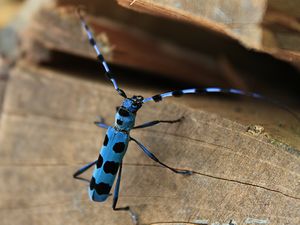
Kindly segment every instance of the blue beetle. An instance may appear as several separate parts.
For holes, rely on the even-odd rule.
[[[113,210],[129,210],[129,207],[116,208],[118,197],[121,177],[122,165],[122,161],[127,149],[129,141],[133,141],[137,143],[146,154],[148,156],[153,160],[165,167],[176,173],[188,175],[193,172],[186,170],[179,170],[171,167],[163,163],[141,143],[129,135],[130,130],[134,129],[143,128],[155,125],[159,123],[174,123],[179,122],[182,118],[175,120],[157,120],[145,123],[135,127],[135,119],[137,111],[141,108],[145,100],[142,96],[134,96],[130,98],[125,98],[121,106],[117,108],[117,112],[115,116],[115,122],[113,126],[109,126],[101,122],[95,122],[97,126],[108,129],[107,130],[104,141],[97,160],[83,167],[73,174],[74,178],[84,180],[86,179],[79,177],[80,175],[92,166],[95,165],[93,175],[89,187],[89,195],[91,200],[101,202],[105,201],[108,197],[117,174],[118,172],[118,177],[114,193],[113,206]],[[122,90],[121,93],[126,94]]]
[[[118,110],[115,116],[115,122],[113,127],[108,127],[105,137],[104,142],[100,151],[90,184],[89,193],[91,200],[96,201],[105,201],[109,195],[109,193],[114,182],[118,170],[122,165],[122,160],[126,152],[130,138],[129,134],[130,130],[134,127],[136,114],[137,110],[141,107],[143,98],[140,96],[138,97],[134,96],[131,98],[126,98],[118,109]]]

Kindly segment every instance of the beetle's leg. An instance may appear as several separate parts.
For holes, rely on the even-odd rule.
[[[176,120],[156,120],[148,122],[145,123],[134,127],[132,128],[135,129],[144,128],[153,126],[160,123],[176,123],[181,121],[184,117],[182,117]]]
[[[78,176],[81,175],[83,173],[95,164],[97,163],[97,160],[95,160],[95,161],[88,164],[84,166],[77,171],[73,174],[73,178],[77,179],[82,180],[89,183],[90,181],[84,178]]]

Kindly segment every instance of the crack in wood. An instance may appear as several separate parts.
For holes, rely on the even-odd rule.
[[[291,198],[298,200],[300,200],[300,198],[298,197],[292,196],[284,193],[278,190],[268,188],[260,185],[254,184],[247,182],[231,179],[215,176],[212,175],[199,172],[187,169],[184,169],[194,173],[191,175],[195,174],[212,178],[225,181],[232,182],[240,184],[254,187],[263,189],[269,191],[277,193],[285,196]],[[129,163],[123,165],[134,166],[143,166],[147,167],[151,166],[153,167],[157,167],[164,168],[158,165],[146,164],[127,164]]]
[[[293,199],[300,200],[300,198],[298,197],[287,194],[278,190],[273,189],[269,188],[259,185],[248,182],[231,179],[216,176],[191,170],[189,169],[185,169],[195,174],[220,180],[237,183],[240,184],[254,187],[263,189],[269,191],[277,193]],[[50,166],[48,167],[63,166],[70,166],[70,164],[48,164],[50,165],[44,164],[22,164],[16,163],[18,164],[0,165],[0,167],[8,166],[7,167],[17,166],[22,167],[33,167],[38,166],[45,167]],[[123,163],[124,166],[144,167],[155,167],[162,168],[162,169],[164,168],[159,165],[151,164],[143,164],[127,163]],[[175,168],[178,169],[180,168]]]
[[[184,224],[199,225],[208,225],[208,223],[201,223],[186,221],[166,221],[162,222],[164,221],[158,221],[160,222],[145,223],[140,225],[149,225],[164,224]]]

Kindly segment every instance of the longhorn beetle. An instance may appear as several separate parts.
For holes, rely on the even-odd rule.
[[[135,223],[137,223],[137,218],[132,212],[128,206],[124,207],[117,207],[118,198],[121,179],[122,167],[122,161],[130,141],[135,142],[148,157],[161,165],[175,173],[186,175],[190,175],[194,172],[187,170],[181,170],[168,166],[162,162],[141,143],[137,140],[129,135],[129,134],[132,129],[139,129],[149,127],[161,123],[173,123],[180,122],[182,118],[175,120],[155,120],[136,126],[135,125],[135,119],[137,111],[143,106],[143,104],[151,101],[158,102],[163,100],[164,98],[173,96],[178,97],[187,94],[221,93],[241,95],[264,100],[280,106],[295,116],[300,121],[299,117],[287,107],[280,104],[257,93],[246,92],[238,89],[228,89],[216,87],[200,88],[193,88],[173,91],[155,95],[147,98],[140,96],[127,97],[126,93],[121,89],[119,87],[111,72],[109,67],[104,59],[90,30],[79,10],[77,11],[81,24],[87,35],[90,43],[96,52],[98,60],[100,61],[107,77],[112,83],[118,94],[124,99],[120,107],[117,107],[117,112],[115,116],[115,122],[113,126],[106,125],[103,121],[99,122],[95,122],[96,125],[107,130],[103,145],[100,151],[98,159],[84,166],[74,173],[73,177],[82,180],[89,182],[89,196],[92,201],[103,202],[108,198],[115,179],[117,177],[114,193],[112,206],[113,210],[126,210],[130,212]],[[95,164],[95,168],[90,182],[84,178],[79,176]]]

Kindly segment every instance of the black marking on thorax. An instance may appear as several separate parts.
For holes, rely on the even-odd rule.
[[[120,116],[127,117],[131,116],[130,115],[129,112],[124,109],[120,108],[118,112]]]
[[[119,119],[117,119],[117,124],[121,126],[122,124],[123,126],[123,121]]]

